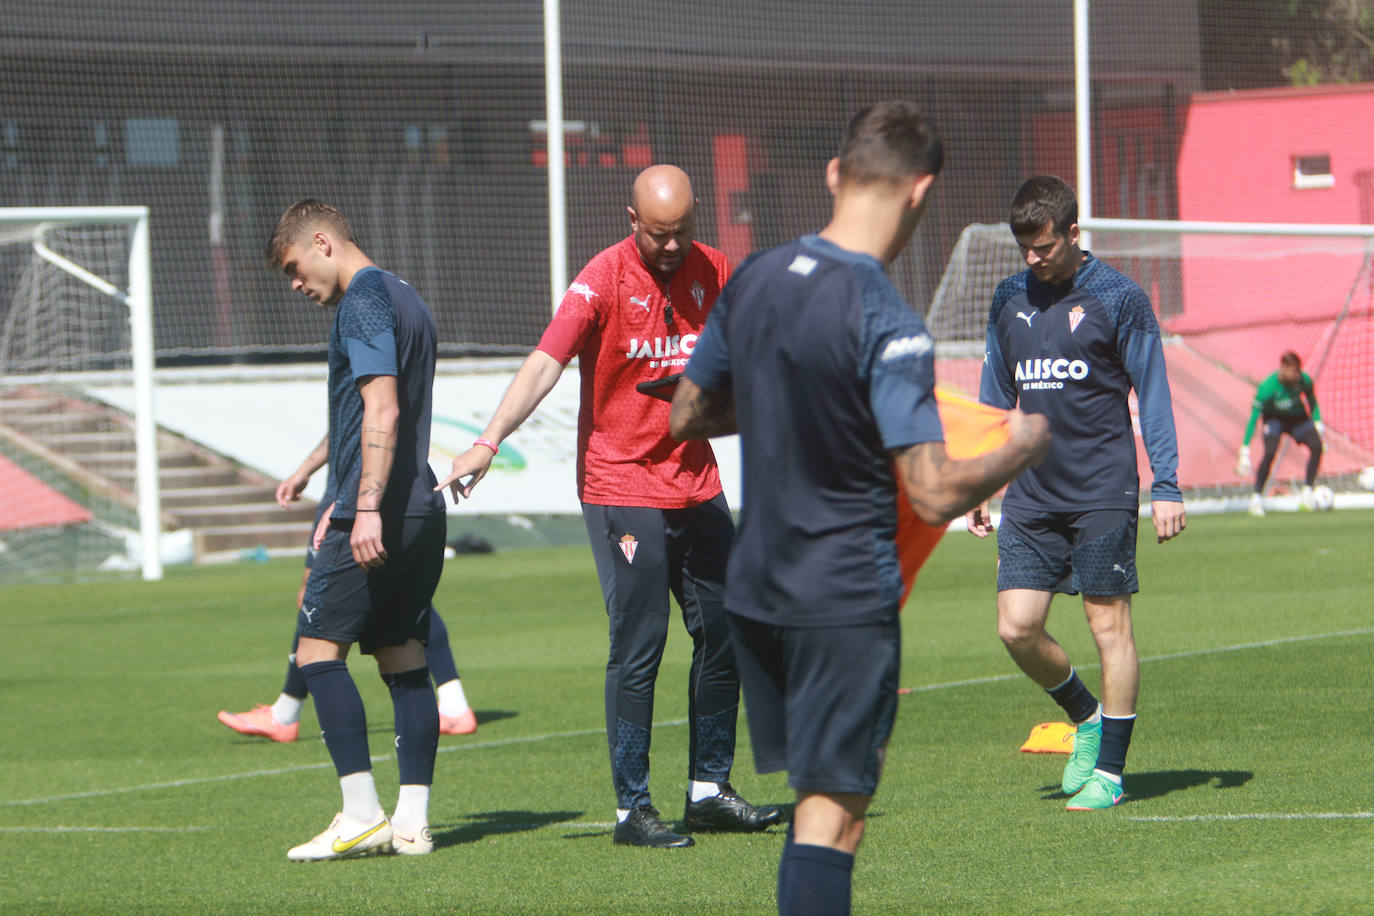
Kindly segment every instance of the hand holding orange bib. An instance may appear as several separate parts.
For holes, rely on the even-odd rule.
[[[947,452],[952,459],[960,460],[974,458],[1004,445],[1010,439],[1007,411],[979,403],[972,399],[937,388],[935,392],[938,410],[944,431]],[[898,524],[896,538],[903,586],[902,605],[906,602],[918,572],[943,535],[947,526],[933,527],[922,521],[911,508],[899,475]]]

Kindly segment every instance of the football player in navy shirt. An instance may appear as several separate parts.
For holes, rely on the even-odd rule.
[[[1158,543],[1181,533],[1187,520],[1177,480],[1177,445],[1159,326],[1147,297],[1137,284],[1081,248],[1076,197],[1070,185],[1055,176],[1035,176],[1021,187],[1012,202],[1009,221],[1028,268],[1001,283],[993,296],[979,400],[1000,408],[1014,407],[1047,417],[1054,437],[1045,461],[1010,484],[1004,499],[998,546],[998,633],[1017,664],[1058,702],[1077,725],[1075,745],[1061,780],[1069,811],[1110,808],[1123,798],[1122,775],[1136,712],[1140,669],[1131,625],[1131,595],[1138,590],[1135,561],[1139,491],[1133,424],[1127,397],[1133,388],[1138,396],[1140,429],[1152,470],[1152,520]],[[1101,704],[1076,674],[1063,648],[1044,629],[1054,593],[1080,594],[1101,663]],[[992,531],[986,503],[968,514],[968,530],[983,538]]]
[[[987,455],[963,461],[949,459],[934,396],[934,347],[921,318],[902,298],[883,271],[913,235],[944,157],[938,133],[911,102],[885,102],[865,108],[850,121],[838,157],[827,164],[826,182],[835,199],[832,221],[820,232],[755,255],[744,263],[718,299],[674,397],[670,430],[680,440],[740,432],[743,461],[743,513],[728,565],[725,595],[758,772],[787,770],[798,801],[779,869],[778,904],[780,913],[849,913],[852,866],[895,716],[900,656],[899,606],[902,590],[896,543],[898,487],[893,465],[919,518],[939,526],[976,504],[1044,454],[1049,431],[1045,419],[1013,411],[1009,417],[1010,442]]]
[[[336,208],[318,200],[301,200],[284,212],[266,248],[268,264],[286,275],[293,290],[336,312],[329,343],[329,486],[336,498],[302,598],[296,659],[315,703],[318,721],[339,779],[344,807],[324,832],[286,853],[295,861],[343,858],[377,852],[424,854],[434,849],[428,825],[428,805],[439,732],[439,716],[424,653],[432,597],[443,567],[445,507],[428,460],[437,335],[433,314],[416,291],[397,276],[382,270],[359,248],[347,220]],[[364,706],[345,661],[353,644],[374,657],[393,701],[400,788],[396,807],[390,819],[381,808],[372,774]]]

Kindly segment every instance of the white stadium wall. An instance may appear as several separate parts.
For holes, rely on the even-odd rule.
[[[325,367],[301,367],[257,369],[236,368],[232,373],[159,371],[155,410],[158,425],[184,435],[228,457],[279,480],[291,474],[327,431]],[[575,455],[579,381],[574,363],[534,414],[509,438],[472,499],[456,509],[449,498],[450,513],[492,515],[581,514],[575,487]],[[478,437],[514,375],[518,362],[501,359],[496,368],[471,361],[441,362],[435,381],[430,463],[438,477],[446,475],[453,455],[466,449]],[[739,506],[738,440],[731,437],[713,442],[729,504]],[[132,406],[132,388],[122,385],[91,385],[86,392],[119,408]],[[304,495],[317,500],[324,491],[326,473],[316,473]]]

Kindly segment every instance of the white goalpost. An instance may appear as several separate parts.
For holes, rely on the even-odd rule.
[[[81,207],[0,208],[0,245],[15,253],[5,261],[13,281],[4,283],[0,312],[4,319],[0,348],[0,378],[8,390],[72,385],[91,372],[128,372],[133,388],[134,491],[142,577],[149,581],[163,578],[160,551],[161,517],[153,370],[154,366],[149,209],[144,206]],[[57,466],[59,473],[80,477],[81,469],[30,434],[37,418],[24,412],[61,410],[51,401],[27,400],[37,407],[20,409],[12,439],[22,444],[31,460]],[[83,247],[82,234],[111,233],[113,239]]]
[[[1170,372],[1177,389],[1175,417],[1182,428],[1190,423],[1236,447],[1241,438],[1217,403],[1226,398],[1246,408],[1254,385],[1277,369],[1279,354],[1294,351],[1314,384],[1324,426],[1320,479],[1338,490],[1338,505],[1366,504],[1366,469],[1374,464],[1374,399],[1368,395],[1367,372],[1374,344],[1374,225],[1084,218],[1079,225],[1092,233],[1094,252],[1133,275],[1148,293],[1174,346]],[[1264,492],[1296,492],[1303,479],[1306,452],[1284,436]],[[1209,448],[1192,452],[1190,472],[1208,488],[1250,479],[1224,472],[1226,451]],[[1211,474],[1198,474],[1199,465],[1211,465]],[[1252,448],[1263,438],[1257,428]]]

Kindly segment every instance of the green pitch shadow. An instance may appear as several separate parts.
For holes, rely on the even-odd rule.
[[[490,836],[535,831],[551,825],[580,819],[586,812],[576,811],[561,811],[535,812],[527,810],[501,810],[475,813],[464,818],[469,823],[430,825],[436,848],[474,843]]]
[[[1142,800],[1164,796],[1172,792],[1207,786],[1220,790],[1242,787],[1255,777],[1253,771],[1226,771],[1188,769],[1135,773],[1127,773],[1123,781],[1128,799]]]
[[[1209,785],[1218,790],[1241,787],[1255,777],[1253,771],[1223,771],[1188,769],[1137,773],[1127,773],[1124,778],[1124,787],[1127,801],[1141,801],[1166,795],[1173,792]],[[1042,799],[1062,799],[1067,797],[1057,785],[1041,786]]]

